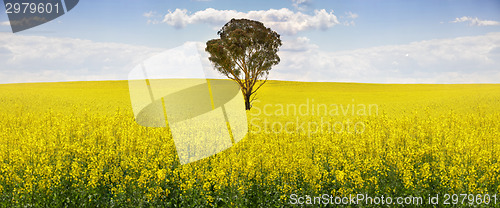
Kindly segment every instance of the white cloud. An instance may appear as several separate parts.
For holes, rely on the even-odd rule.
[[[146,12],[142,15],[147,18],[148,18],[148,19],[147,23],[150,24],[157,24],[161,22],[156,19],[156,18],[162,15],[158,15],[157,12],[153,11],[148,11],[150,12]]]
[[[292,6],[299,10],[304,10],[313,2],[310,0],[291,0],[292,2]]]
[[[468,26],[491,26],[500,25],[500,22],[496,21],[488,20],[480,20],[480,19],[476,17],[472,18],[474,17],[462,16],[464,17],[457,18],[456,17],[454,21],[450,21],[453,23],[469,22]]]
[[[4,22],[0,22],[0,26],[10,26],[10,25],[9,21],[2,21]]]
[[[177,28],[182,28],[189,24],[198,24],[200,23],[220,27],[233,18],[244,18],[251,19],[263,22],[268,27],[272,28],[280,33],[289,34],[295,34],[300,31],[320,29],[324,30],[332,27],[340,23],[337,18],[333,13],[333,11],[328,12],[324,9],[314,11],[314,15],[310,15],[299,12],[294,12],[286,8],[283,8],[278,10],[274,9],[244,12],[239,12],[235,10],[218,10],[211,8],[207,8],[207,9],[190,14],[186,9],[177,9],[174,11],[169,11],[164,17],[163,22],[168,24]]]
[[[156,12],[152,11],[151,11],[144,13],[143,16],[149,18],[150,18],[156,15]]]
[[[307,50],[280,50],[281,63],[274,68],[270,75],[271,79],[307,81],[362,82],[385,83],[498,83],[500,79],[500,33],[491,33],[483,36],[462,37],[451,39],[441,39],[422,41],[401,45],[393,45],[338,52],[330,52],[324,51],[314,45]],[[284,42],[282,48],[293,47],[285,45],[293,42]],[[306,49],[307,46],[300,46]]]
[[[51,81],[94,80],[119,79],[126,79],[129,70],[133,67],[135,63],[161,50],[157,49],[131,45],[114,43],[103,43],[86,40],[66,38],[51,38],[39,36],[28,36],[16,35],[9,33],[0,33],[0,79],[0,83],[31,82]]]
[[[350,11],[348,12],[346,12],[346,18],[356,19],[359,15],[355,13],[353,13]]]
[[[304,52],[318,48],[318,46],[310,43],[310,39],[306,37],[298,37],[298,38],[290,40],[284,40],[283,43],[282,47],[279,49],[282,51],[287,51]]]
[[[345,16],[339,17],[344,20],[343,23],[343,24],[347,26],[351,25],[355,25],[355,23],[354,19],[358,18],[359,16],[358,14],[354,13],[353,13],[350,11],[345,13]]]
[[[500,77],[500,33],[490,33],[486,35],[422,41],[401,45],[391,45],[353,50],[333,52],[324,51],[307,37],[300,37],[292,39],[285,39],[279,53],[282,62],[273,68],[270,74],[270,79],[306,81],[356,82],[389,83],[499,83]],[[164,50],[152,48],[113,43],[102,43],[78,39],[15,35],[10,33],[0,33],[0,83],[47,81],[60,81],[126,79],[129,72],[137,63]]]

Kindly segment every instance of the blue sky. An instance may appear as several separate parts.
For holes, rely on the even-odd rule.
[[[281,34],[285,42],[281,52],[282,63],[276,67],[277,73],[271,72],[271,78],[277,79],[311,81],[337,81],[391,83],[460,83],[493,82],[500,79],[500,64],[498,60],[500,52],[500,1],[490,0],[461,1],[457,0],[411,0],[389,1],[385,0],[323,1],[316,0],[244,1],[213,0],[209,1],[148,1],[126,0],[100,1],[81,1],[74,9],[58,19],[28,30],[12,34],[4,7],[0,7],[0,43],[0,61],[4,62],[0,68],[0,82],[59,81],[74,80],[125,79],[127,68],[134,62],[126,63],[128,59],[136,61],[163,50],[179,46],[188,41],[203,42],[216,37],[217,30],[232,16],[258,19]],[[79,58],[63,57],[64,53],[77,54],[83,61],[70,61]],[[32,55],[22,51],[38,47]],[[57,60],[50,61],[51,52]],[[31,63],[19,63],[21,59]],[[466,55],[461,50],[469,51]],[[54,52],[48,51],[52,46]]]

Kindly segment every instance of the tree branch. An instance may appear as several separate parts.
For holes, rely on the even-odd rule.
[[[263,80],[261,84],[256,88],[258,89],[255,89],[252,93],[252,94],[256,92],[258,90],[267,82],[268,78],[267,74],[265,80]]]

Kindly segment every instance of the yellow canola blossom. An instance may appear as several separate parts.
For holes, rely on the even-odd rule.
[[[245,138],[231,148],[208,158],[181,166],[169,128],[148,128],[140,126],[135,122],[129,100],[126,82],[84,82],[19,84],[0,85],[0,206],[13,207],[36,206],[57,207],[75,204],[91,207],[99,206],[199,206],[248,207],[287,204],[290,194],[307,195],[329,194],[337,196],[360,193],[373,195],[418,196],[440,193],[496,194],[500,187],[500,85],[393,85],[283,82],[271,81],[259,91],[259,100],[248,114],[249,132]],[[319,105],[355,106],[377,104],[379,112],[369,115],[338,111],[340,115],[302,114],[285,113],[281,107],[291,103],[297,106],[307,103]],[[307,132],[307,123],[319,124],[326,121],[360,123],[364,124],[363,132],[334,131],[325,127],[320,130]],[[278,124],[305,122],[306,131],[295,131],[290,125],[287,133]]]

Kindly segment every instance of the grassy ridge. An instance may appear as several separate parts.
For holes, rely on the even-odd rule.
[[[54,206],[77,205],[89,207],[102,206],[263,206],[288,206],[290,194],[317,196],[324,193],[339,196],[362,193],[374,196],[424,196],[449,193],[496,194],[500,188],[500,121],[500,85],[491,84],[457,85],[402,85],[335,83],[313,83],[270,81],[259,91],[258,100],[248,115],[250,134],[234,147],[207,159],[181,166],[178,161],[174,144],[168,129],[140,127],[134,120],[126,81],[37,83],[0,85],[0,205],[5,207],[20,206]],[[287,106],[299,108],[307,105],[311,109],[324,104],[330,113],[338,109],[339,115],[285,113],[279,109]],[[358,114],[358,110],[371,104],[377,105],[378,112],[370,115]],[[364,127],[362,132],[349,132],[346,127],[360,122]],[[500,206],[500,201],[486,206]],[[304,122],[304,130],[296,127]],[[355,113],[350,113],[351,107],[356,107]],[[330,127],[320,125],[329,121]],[[343,125],[332,126],[336,121]],[[342,108],[350,107],[344,114]],[[308,124],[315,128],[309,131]]]

